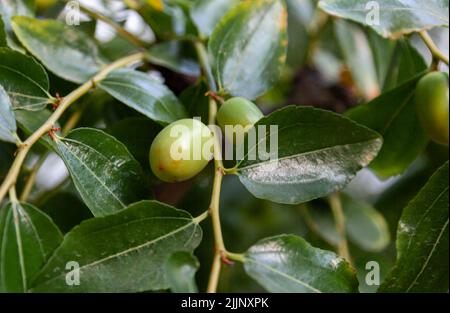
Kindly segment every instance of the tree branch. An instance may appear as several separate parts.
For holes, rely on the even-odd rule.
[[[140,61],[144,59],[144,53],[137,53],[118,60],[107,66],[90,80],[79,87],[64,98],[58,107],[43,125],[37,130],[19,147],[18,152],[12,165],[5,179],[0,187],[0,204],[8,191],[16,182],[22,165],[28,153],[33,145],[44,135],[51,130],[54,125],[72,103],[76,101],[90,90],[95,87],[97,83],[104,79],[111,71],[128,65]]]

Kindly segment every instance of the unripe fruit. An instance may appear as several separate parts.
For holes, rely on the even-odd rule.
[[[166,127],[157,135],[152,144],[150,150],[150,165],[153,172],[160,180],[171,183],[184,181],[193,177],[205,168],[213,156],[213,134],[208,127],[198,120],[190,119],[182,119],[171,124]]]
[[[239,97],[235,97],[228,100],[221,106],[217,114],[217,121],[219,126],[225,131],[225,126],[228,125],[235,126],[239,125],[245,128],[252,126],[264,116],[258,107],[252,102],[244,98]]]
[[[420,80],[416,88],[416,112],[422,126],[433,140],[438,143],[448,145],[449,143],[449,83],[447,74],[439,72],[434,72],[426,75]]]

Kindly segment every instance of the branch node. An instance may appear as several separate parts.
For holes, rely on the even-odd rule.
[[[61,103],[63,99],[63,97],[61,97],[59,93],[56,93],[55,97],[56,101],[52,103],[52,110],[54,111],[58,108]]]
[[[227,258],[226,253],[224,251],[220,251],[221,256],[221,260],[223,264],[225,264],[229,266],[232,266],[236,263]]]
[[[48,132],[48,136],[54,141],[56,141],[57,137],[56,139],[56,132],[61,130],[61,128],[59,127],[52,127]]]

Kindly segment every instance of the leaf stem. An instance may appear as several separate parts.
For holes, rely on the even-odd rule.
[[[32,134],[19,148],[14,161],[9,171],[0,188],[0,202],[2,201],[8,191],[16,182],[22,165],[28,153],[33,145],[44,135],[50,130],[71,104],[75,102],[93,88],[113,70],[138,62],[144,59],[144,53],[136,53],[118,60],[105,67],[96,75],[91,79],[70,93],[63,99],[58,107],[43,125]]]
[[[109,25],[117,32],[117,34],[139,48],[146,48],[149,44],[139,38],[133,34],[128,31],[119,24],[114,21],[108,17],[104,15],[94,11],[89,8],[79,4],[79,7],[81,11],[95,20],[100,20]],[[69,2],[69,0],[65,0],[65,2]]]
[[[349,251],[346,236],[345,221],[345,217],[339,193],[335,193],[330,195],[328,199],[335,220],[336,226],[337,231],[339,235],[339,241],[337,247],[339,255],[343,257],[352,265],[352,260]]]
[[[449,65],[449,60],[439,49],[434,42],[430,35],[425,31],[420,31],[419,34],[421,38],[430,51],[432,55],[434,60],[438,60],[444,62],[448,67]]]

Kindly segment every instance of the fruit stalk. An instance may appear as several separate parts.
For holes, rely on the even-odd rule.
[[[212,195],[209,210],[211,216],[215,243],[215,253],[207,289],[207,293],[214,293],[217,291],[217,287],[220,274],[222,256],[226,254],[226,251],[223,239],[220,218],[220,197],[222,180],[224,175],[223,167],[223,163],[221,159],[221,145],[219,139],[215,135],[214,140],[214,156],[215,172]],[[210,98],[209,104],[210,116],[209,125],[215,124],[217,109],[217,104],[214,99]]]
[[[449,59],[441,52],[433,41],[432,39],[426,31],[423,31],[419,33],[419,34],[423,41],[430,51],[434,59],[435,59],[439,60],[443,62],[448,66],[449,64]]]

